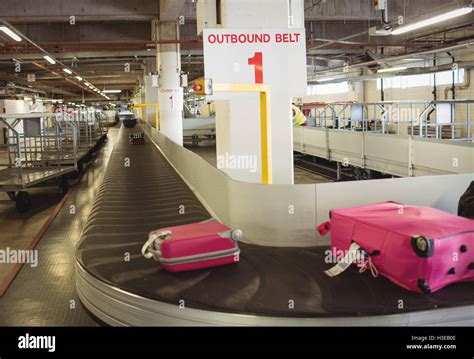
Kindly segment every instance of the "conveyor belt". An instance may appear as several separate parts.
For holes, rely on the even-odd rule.
[[[354,267],[339,277],[329,278],[322,272],[330,266],[324,262],[326,248],[278,248],[241,244],[241,262],[233,265],[184,273],[170,273],[160,268],[156,262],[143,258],[139,251],[150,230],[204,220],[211,217],[148,137],[146,145],[132,145],[128,143],[128,129],[122,128],[90,217],[87,221],[77,253],[77,284],[80,297],[89,309],[103,320],[112,324],[290,324],[432,324],[438,321],[453,322],[474,319],[462,313],[469,310],[473,314],[474,294],[474,283],[462,283],[453,285],[430,296],[409,292],[380,277],[375,279],[368,274],[359,274]],[[179,214],[179,205],[185,205],[185,214]],[[130,161],[130,167],[123,166],[127,157]],[[179,304],[185,305],[186,310],[179,309]]]

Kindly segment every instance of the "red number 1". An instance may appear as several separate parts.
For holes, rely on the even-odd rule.
[[[252,58],[248,58],[248,65],[254,65],[255,67],[255,83],[259,84],[263,83],[263,57],[262,52],[256,52]]]

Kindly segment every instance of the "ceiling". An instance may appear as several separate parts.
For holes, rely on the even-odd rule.
[[[12,96],[16,94],[35,93],[48,98],[62,98],[73,101],[105,101],[101,97],[87,89],[62,71],[63,65],[70,68],[99,89],[118,89],[123,90],[119,95],[109,95],[114,100],[128,100],[139,87],[143,79],[143,74],[151,69],[156,56],[156,42],[152,40],[152,21],[157,19],[160,12],[160,2],[147,0],[78,0],[1,0],[0,5],[1,18],[32,41],[14,42],[0,31],[0,96]],[[346,64],[370,67],[373,61],[398,55],[413,54],[436,48],[442,48],[470,41],[474,38],[474,14],[406,35],[394,36],[369,36],[369,28],[382,26],[382,15],[380,11],[376,11],[369,0],[305,0],[305,23],[307,38],[308,73],[310,79]],[[168,4],[181,7],[177,11],[185,17],[185,24],[180,26],[180,44],[182,60],[182,71],[189,74],[190,81],[203,75],[202,43],[196,34],[196,4],[193,0],[172,1],[162,0],[161,7]],[[410,0],[397,1],[389,0],[388,21],[395,26],[399,16],[404,16],[406,22],[433,14],[437,14],[468,4],[472,1]],[[60,62],[53,66],[46,62],[38,46],[53,55]],[[27,74],[35,74],[35,82],[29,82]],[[16,73],[15,62],[20,62],[21,71]],[[125,64],[129,65],[129,71],[124,71]],[[71,15],[75,16],[71,25]]]

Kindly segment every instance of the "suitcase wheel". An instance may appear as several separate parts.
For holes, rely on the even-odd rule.
[[[426,280],[420,279],[418,281],[418,286],[424,294],[429,295],[427,294],[431,294],[431,289],[429,287],[428,282],[427,284]]]
[[[243,236],[243,234],[242,230],[238,229],[231,231],[231,238],[236,242],[241,240]]]
[[[423,236],[415,236],[417,237],[412,237],[412,246],[415,252],[419,257],[426,258],[433,256],[434,244],[433,240]]]

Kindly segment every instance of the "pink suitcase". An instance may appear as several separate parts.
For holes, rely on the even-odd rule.
[[[353,241],[360,246],[378,272],[400,286],[406,289],[427,294],[434,292],[452,283],[464,281],[474,280],[474,220],[456,216],[430,207],[411,206],[390,202],[330,211],[330,221],[319,226],[318,230],[322,235],[331,231],[331,250],[348,250]]]
[[[237,242],[242,236],[241,230],[234,230],[214,219],[211,219],[206,221],[202,222],[160,229],[150,232],[149,238],[142,248],[142,254],[147,258],[153,258],[160,262],[161,266],[168,271],[175,272],[194,270],[224,265],[238,262],[240,253]]]

